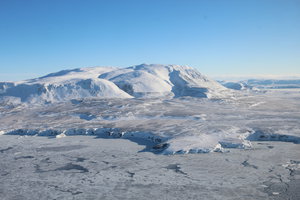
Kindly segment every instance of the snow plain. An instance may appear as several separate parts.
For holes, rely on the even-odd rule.
[[[141,99],[135,98],[125,99],[103,99],[93,98],[54,103],[45,105],[36,105],[20,104],[16,107],[5,104],[1,108],[1,129],[3,134],[9,135],[56,136],[61,134],[68,135],[95,135],[99,137],[126,138],[130,140],[141,139],[149,140],[155,144],[151,150],[157,153],[168,154],[196,153],[226,151],[224,148],[237,148],[244,149],[251,148],[251,141],[261,140],[270,141],[283,141],[299,143],[300,129],[299,130],[300,112],[299,94],[292,92],[270,92],[264,93],[243,93],[227,99],[222,100],[190,97],[175,98],[151,98]]]
[[[64,71],[21,83],[2,83],[2,98],[0,106],[0,199],[6,199],[227,199],[299,199],[300,149],[300,89],[252,90],[235,91],[228,89],[187,67],[140,65],[121,70],[113,68],[95,73],[95,68]],[[47,87],[48,91],[27,95],[28,101],[24,102],[22,97],[9,93],[21,84],[30,85],[34,82]],[[58,90],[47,86],[58,83],[69,91],[68,80],[73,85],[69,97],[55,96]],[[106,82],[113,88],[114,94],[126,94],[119,98],[103,96],[107,90],[95,90],[100,83]],[[154,74],[158,85],[165,84],[157,91],[157,85],[150,85]],[[93,84],[81,84],[83,80],[92,80]],[[52,98],[48,101],[44,101],[50,93]],[[79,79],[77,73],[84,73],[85,79],[82,74]]]
[[[226,153],[183,154],[170,156],[153,154],[144,150],[146,144],[120,139],[106,139],[89,136],[70,136],[59,139],[43,137],[21,136],[3,135],[0,141],[1,148],[0,157],[0,198],[5,199],[93,199],[106,200],[113,199],[192,199],[288,199],[294,200],[299,199],[299,180],[300,176],[299,161],[299,144],[280,142],[254,142],[251,150],[232,149]]]

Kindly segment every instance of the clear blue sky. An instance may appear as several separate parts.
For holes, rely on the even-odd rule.
[[[226,0],[0,0],[0,81],[25,79],[64,69],[92,66],[116,66],[125,67],[142,63],[181,64],[195,67],[204,74],[211,76],[223,75],[284,74],[300,74],[300,0],[238,0],[234,1]]]

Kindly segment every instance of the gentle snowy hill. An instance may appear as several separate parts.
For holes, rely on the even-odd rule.
[[[219,83],[221,83],[224,87],[235,90],[252,90],[253,88],[254,87],[247,84],[247,83],[243,81],[235,82],[219,81]]]
[[[156,97],[164,96],[177,97],[186,96],[212,98],[222,98],[228,94],[228,90],[220,84],[215,81],[208,79],[196,70],[190,67],[171,65],[166,66],[162,65],[149,65],[144,64],[126,68],[101,67],[83,68],[69,70],[65,70],[47,75],[42,77],[24,81],[16,82],[0,82],[0,98],[16,101],[35,103],[38,102],[52,102],[63,101],[80,98],[96,97],[101,98],[121,98],[144,97]]]
[[[34,79],[19,82],[11,83],[4,82],[0,83],[0,97],[5,98],[14,97],[14,99],[19,98],[21,102],[28,102],[32,103],[43,102],[52,102],[63,101],[73,99],[90,97],[113,98],[130,98],[131,96],[117,87],[116,85],[109,81],[102,79],[97,78],[99,74],[113,70],[117,69],[115,68],[94,67],[96,68],[86,68],[70,70],[66,70],[55,73],[50,74],[46,76]]]

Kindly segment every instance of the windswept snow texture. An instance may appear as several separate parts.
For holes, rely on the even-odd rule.
[[[246,149],[252,148],[251,141],[279,141],[300,143],[300,93],[298,89],[288,90],[267,90],[267,92],[254,92],[250,90],[243,90],[235,91],[227,89],[220,84],[207,78],[194,69],[189,67],[173,65],[149,65],[144,64],[126,68],[107,68],[101,67],[66,70],[35,79],[14,83],[0,83],[0,134],[15,135],[34,135],[60,138],[72,135],[95,135],[101,138],[123,138],[139,143],[147,144],[144,150],[165,154],[205,153],[212,152],[224,152],[231,148]]]
[[[228,91],[223,86],[216,82],[207,78],[194,69],[189,67],[170,65],[166,66],[162,65],[148,65],[144,64],[140,65],[121,69],[109,67],[101,67],[85,68],[69,70],[65,70],[34,79],[18,82],[0,82],[0,99],[11,102],[19,101],[26,103],[46,103],[67,101],[73,99],[93,97],[104,98],[123,98],[168,96],[177,97],[186,96],[216,98],[228,95]]]
[[[57,137],[61,137],[73,135],[92,135],[102,138],[122,138],[146,145],[145,151],[151,151],[155,153],[170,154],[225,152],[231,148],[246,149],[252,149],[251,141],[281,141],[299,144],[300,140],[300,91],[271,91],[267,93],[243,93],[237,94],[233,97],[216,100],[192,97],[170,98],[163,97],[157,98],[102,99],[96,98],[90,98],[80,99],[43,105],[11,104],[9,105],[5,103],[0,106],[0,126],[1,134],[14,135],[23,135]]]

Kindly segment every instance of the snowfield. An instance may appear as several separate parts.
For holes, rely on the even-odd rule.
[[[133,98],[125,100],[121,99],[101,99],[91,98],[41,105],[22,104],[14,105],[4,104],[1,108],[1,129],[4,134],[10,135],[55,136],[63,133],[67,136],[74,135],[94,135],[104,138],[124,138],[132,140],[140,138],[154,142],[151,151],[164,154],[189,153],[202,153],[216,151],[227,151],[223,148],[238,148],[243,149],[251,148],[251,141],[284,141],[300,143],[300,130],[299,126],[300,118],[300,104],[297,96],[293,97],[293,93],[280,95],[276,93],[268,93],[266,94],[257,94],[237,97],[233,99],[217,100],[190,97],[174,98],[151,98],[141,99]]]
[[[145,199],[157,198],[165,191],[169,191],[171,195],[167,195],[161,199],[185,199],[173,190],[189,191],[189,199],[198,199],[202,197],[210,199],[231,199],[233,191],[235,199],[270,199],[298,198],[299,181],[300,145],[300,89],[264,89],[256,90],[244,85],[230,83],[234,90],[226,88],[189,67],[170,65],[148,65],[144,64],[126,68],[105,68],[101,67],[66,70],[35,79],[18,82],[0,82],[0,149],[1,167],[0,196],[6,193],[2,190],[13,186],[14,172],[24,181],[31,175],[35,179],[37,174],[48,179],[40,184],[48,186],[45,197],[38,192],[39,198],[96,199],[90,189],[97,191],[96,185],[103,187],[102,199],[120,199],[124,191],[124,199],[141,199],[140,192],[150,193],[151,188],[158,192]],[[23,167],[28,175],[21,175],[17,170],[18,163],[23,160],[27,163]],[[20,197],[4,196],[3,199],[17,199],[28,198],[35,194],[26,195],[22,193]],[[68,184],[49,175],[67,176]],[[89,186],[71,186],[75,181],[80,181]],[[211,177],[206,177],[204,172],[196,173],[199,169],[208,170]],[[220,189],[222,183],[229,185],[223,186],[229,190]],[[82,174],[72,178],[72,173]],[[31,180],[34,187],[41,187]],[[182,177],[180,185],[176,179]],[[53,189],[61,192],[49,193]],[[235,174],[234,166],[240,171]],[[198,188],[207,188],[200,192]],[[165,178],[160,177],[167,172]],[[24,189],[28,187],[16,185]],[[56,185],[56,180],[62,185]],[[99,176],[100,180],[93,179]]]

